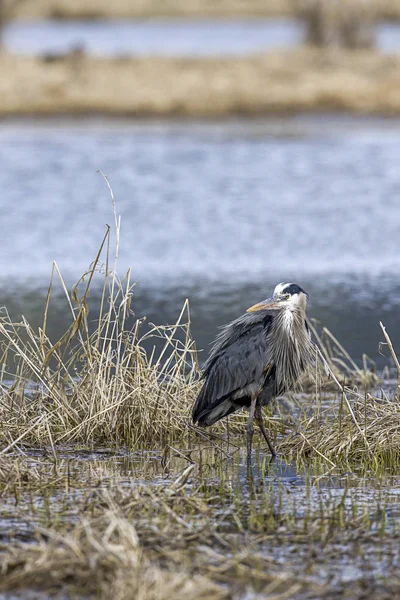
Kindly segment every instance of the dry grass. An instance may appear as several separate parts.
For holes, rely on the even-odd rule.
[[[380,398],[367,392],[364,396],[346,387],[343,393],[347,398],[340,407],[325,412],[322,416],[315,416],[301,423],[297,432],[288,436],[282,443],[280,447],[281,451],[291,453],[299,457],[311,456],[316,453],[334,463],[345,461],[360,465],[384,465],[390,467],[400,466],[400,415],[399,398],[387,398],[384,393]]]
[[[249,545],[241,534],[242,526],[233,505],[229,505],[227,498],[196,493],[188,495],[185,491],[187,481],[194,467],[190,466],[173,483],[157,488],[139,486],[98,488],[76,503],[77,523],[54,523],[52,528],[36,528],[37,541],[21,544],[14,542],[0,549],[0,591],[31,589],[54,593],[61,589],[68,594],[122,599],[137,598],[160,600],[170,598],[218,599],[241,597],[252,587],[263,597],[284,599],[302,590],[305,584],[283,570],[281,566]],[[319,590],[319,586],[307,584],[310,589]]]
[[[198,371],[194,343],[189,334],[190,321],[187,303],[176,324],[170,327],[141,327],[141,323],[134,320],[131,309],[133,290],[129,271],[121,281],[109,266],[109,255],[105,259],[105,264],[100,263],[101,251],[110,240],[108,230],[96,260],[71,293],[68,292],[56,265],[54,265],[41,328],[36,332],[23,317],[19,323],[12,323],[5,308],[0,317],[1,350],[3,367],[1,382],[0,429],[1,445],[8,450],[22,442],[41,444],[45,441],[53,447],[61,442],[76,440],[87,443],[111,443],[117,445],[142,446],[148,442],[155,446],[188,434],[188,408],[192,404],[197,387]],[[59,341],[52,342],[47,335],[47,316],[57,273],[65,293],[67,307],[71,313],[71,325]],[[99,313],[91,331],[89,327],[87,299],[93,279],[98,271],[104,269],[103,290]],[[128,324],[129,319],[134,322],[133,327]],[[117,222],[117,238],[120,232]]]
[[[227,591],[205,576],[190,573],[187,569],[176,569],[172,572],[153,563],[147,558],[140,543],[135,526],[115,509],[106,510],[98,517],[84,518],[68,533],[57,533],[53,530],[41,531],[41,543],[11,546],[1,563],[0,571],[2,574],[0,586],[1,591],[22,589],[41,590],[50,593],[54,593],[61,588],[75,595],[103,598],[157,600],[192,598],[196,600],[209,599],[221,600],[230,596]]]
[[[318,50],[310,48],[300,48],[295,51],[279,52],[236,58],[179,59],[175,58],[99,59],[77,54],[61,59],[45,59],[0,55],[0,68],[3,75],[0,85],[0,115],[105,114],[138,117],[152,116],[203,117],[207,118],[234,115],[258,115],[305,111],[349,111],[357,113],[400,114],[400,58],[367,51]]]
[[[338,400],[325,410],[317,412],[300,423],[298,430],[287,437],[280,446],[281,451],[290,453],[298,458],[316,454],[334,465],[343,461],[359,465],[395,468],[400,465],[400,365],[388,334],[381,323],[384,336],[397,369],[398,382],[391,391],[384,390],[372,392],[368,391],[366,384],[360,388],[354,384],[350,386],[343,380],[342,389]],[[339,379],[335,381],[340,388]]]
[[[294,0],[229,0],[175,0],[115,0],[111,3],[106,0],[86,0],[82,2],[78,0],[24,0],[20,2],[14,2],[13,14],[20,18],[41,18],[46,17],[87,19],[92,18],[129,18],[152,17],[208,17],[212,16],[257,17],[294,16],[296,9]],[[400,0],[371,0],[380,18],[385,19],[400,19]],[[8,0],[11,5],[14,0]],[[354,0],[356,4],[360,1]]]
[[[188,0],[184,3],[180,0],[115,0],[111,3],[106,0],[87,0],[83,3],[78,0],[24,0],[20,5],[16,5],[13,12],[18,18],[34,18],[50,16],[63,19],[76,18],[86,19],[99,18],[130,18],[153,17],[210,17],[233,16],[237,17],[260,16],[277,16],[290,14],[291,10],[290,0],[248,0],[244,2],[240,0]]]
[[[338,497],[321,490],[316,503],[311,484],[294,494],[286,489],[285,483],[254,487],[251,495],[232,485],[229,475],[225,483],[213,477],[210,483],[191,464],[174,481],[155,486],[144,486],[132,478],[120,485],[106,474],[82,495],[71,496],[65,516],[49,503],[50,526],[36,526],[32,537],[22,544],[12,541],[0,547],[0,591],[39,590],[52,596],[62,593],[75,597],[164,600],[168,598],[220,599],[249,597],[282,600],[293,598],[364,598],[366,583],[372,598],[381,598],[382,593],[398,593],[400,584],[394,567],[389,569],[386,578],[373,578],[347,583],[347,592],[333,584],[316,583],[320,567],[327,569],[338,560],[337,553],[352,556],[359,565],[360,547],[370,549],[384,543],[387,553],[398,556],[397,533],[386,528],[384,496],[378,495],[373,504],[361,504],[345,489]],[[61,478],[56,485],[50,471],[43,479],[44,488],[53,485],[62,489],[64,483]],[[36,520],[41,502],[37,499],[32,504]],[[361,555],[364,565],[374,560],[372,555]],[[20,508],[14,505],[14,518]],[[375,513],[375,504],[383,509]],[[391,502],[399,502],[396,494]]]

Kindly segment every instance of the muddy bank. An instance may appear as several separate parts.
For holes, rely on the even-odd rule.
[[[400,114],[400,56],[383,56],[374,52],[355,52],[334,51],[322,53],[314,49],[301,48],[294,51],[278,52],[240,58],[181,59],[171,58],[127,58],[107,59],[93,58],[77,53],[64,58],[49,57],[45,58],[19,57],[3,54],[0,59],[0,68],[3,75],[0,85],[0,116],[38,114],[39,115],[104,113],[109,115],[218,117],[237,114],[254,115],[301,111],[348,111],[356,113]]]
[[[111,3],[107,0],[87,0],[83,2],[79,0],[26,0],[21,3],[15,3],[14,13],[16,17],[29,18],[47,18],[52,17],[68,19],[75,18],[79,19],[102,18],[136,18],[180,16],[200,17],[211,16],[246,16],[255,17],[259,16],[270,17],[286,15],[293,15],[295,11],[295,2],[288,0],[246,0],[246,3],[242,0],[188,0],[184,3],[179,0],[142,0],[133,2],[129,0],[115,0]],[[372,0],[371,5],[381,19],[400,19],[400,0]]]

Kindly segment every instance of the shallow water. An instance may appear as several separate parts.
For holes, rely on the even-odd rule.
[[[202,449],[202,458],[196,453],[192,456],[197,464],[191,474],[186,486],[187,495],[201,496],[215,508],[213,513],[218,519],[219,535],[232,535],[239,522],[244,529],[246,542],[256,555],[262,555],[308,582],[326,586],[330,593],[345,586],[367,581],[371,584],[389,577],[399,564],[398,521],[400,510],[399,475],[377,476],[371,473],[344,473],[329,466],[324,473],[322,463],[315,473],[312,468],[285,462],[281,458],[269,464],[269,457],[257,448],[253,458],[253,480],[249,479],[244,452],[238,452],[225,444],[213,450]],[[27,447],[21,447],[32,470],[39,467],[52,474],[56,483],[40,487],[21,494],[17,503],[13,494],[3,497],[0,524],[0,538],[2,542],[19,541],[35,543],[34,528],[75,523],[82,512],[89,518],[91,504],[101,502],[102,490],[137,489],[138,485],[169,486],[188,464],[172,450],[165,466],[158,450],[132,453],[121,450],[115,454],[107,448],[81,451],[72,446],[58,448],[58,463],[54,464],[51,458],[51,449],[32,450]],[[318,527],[330,521],[343,532],[339,535],[333,530],[319,541]],[[282,524],[276,529],[268,520],[267,515]],[[196,516],[188,514],[186,518],[195,522]],[[252,510],[256,522],[248,521]],[[238,518],[232,520],[232,506]],[[6,594],[0,597],[9,599],[15,596]],[[5,551],[7,546],[2,546],[0,553]]]
[[[400,220],[399,187],[400,121],[323,116],[205,123],[144,122],[95,120],[45,121],[3,121],[0,131],[2,242],[0,246],[0,300],[16,319],[22,313],[36,326],[40,325],[52,261],[56,261],[69,286],[78,279],[95,257],[106,227],[114,221],[108,188],[97,170],[102,169],[111,181],[122,222],[119,267],[120,275],[132,266],[132,281],[138,281],[133,307],[135,313],[157,323],[174,323],[186,296],[190,300],[193,331],[199,349],[206,349],[220,325],[238,315],[253,303],[268,296],[279,281],[296,281],[310,293],[309,314],[332,330],[358,362],[364,351],[382,366],[388,361],[379,354],[379,319],[387,326],[395,344],[399,345],[400,265]],[[60,286],[54,285],[54,301],[48,328],[52,340],[61,335],[71,320]],[[98,303],[96,285],[89,299],[92,319]]]
[[[4,40],[6,45],[11,51],[30,54],[63,53],[77,47],[84,48],[88,53],[98,55],[133,55],[204,56],[216,54],[234,55],[263,50],[265,48],[278,48],[291,46],[300,42],[302,37],[302,27],[295,22],[283,19],[271,20],[245,20],[225,19],[220,21],[167,19],[159,20],[94,22],[86,21],[52,21],[11,23],[5,30]]]
[[[288,19],[257,19],[252,20],[232,19],[211,20],[203,19],[199,20],[179,19],[131,21],[51,21],[13,22],[5,28],[3,39],[5,45],[10,51],[27,54],[65,53],[73,49],[80,48],[93,55],[156,55],[183,56],[238,55],[246,53],[263,51],[268,49],[293,47],[304,39],[304,29],[301,23]],[[400,48],[400,28],[399,24],[383,23],[377,26],[377,48],[384,52],[397,52]]]

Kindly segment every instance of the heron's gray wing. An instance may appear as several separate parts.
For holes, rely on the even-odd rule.
[[[273,315],[267,311],[256,311],[258,312],[245,313],[230,323],[222,327],[220,332],[216,338],[209,356],[204,366],[204,377],[221,352],[234,344],[238,340],[252,331],[258,331],[257,326],[260,326],[267,330],[272,323]]]
[[[252,383],[258,384],[262,382],[264,372],[269,360],[268,343],[267,339],[268,329],[272,319],[267,322],[263,321],[251,324],[233,343],[213,352],[208,360],[204,376],[204,382],[203,387],[194,405],[192,414],[194,423],[214,409],[221,403],[235,395],[236,399],[240,394],[240,390],[244,390],[246,396],[245,388]],[[233,410],[229,410],[217,418],[221,418]],[[225,403],[227,411],[230,407],[229,403]]]

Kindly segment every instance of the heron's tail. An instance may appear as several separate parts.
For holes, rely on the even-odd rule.
[[[241,408],[241,407],[228,398],[218,400],[210,405],[205,394],[204,386],[195,402],[192,412],[193,423],[203,427],[207,427]]]

